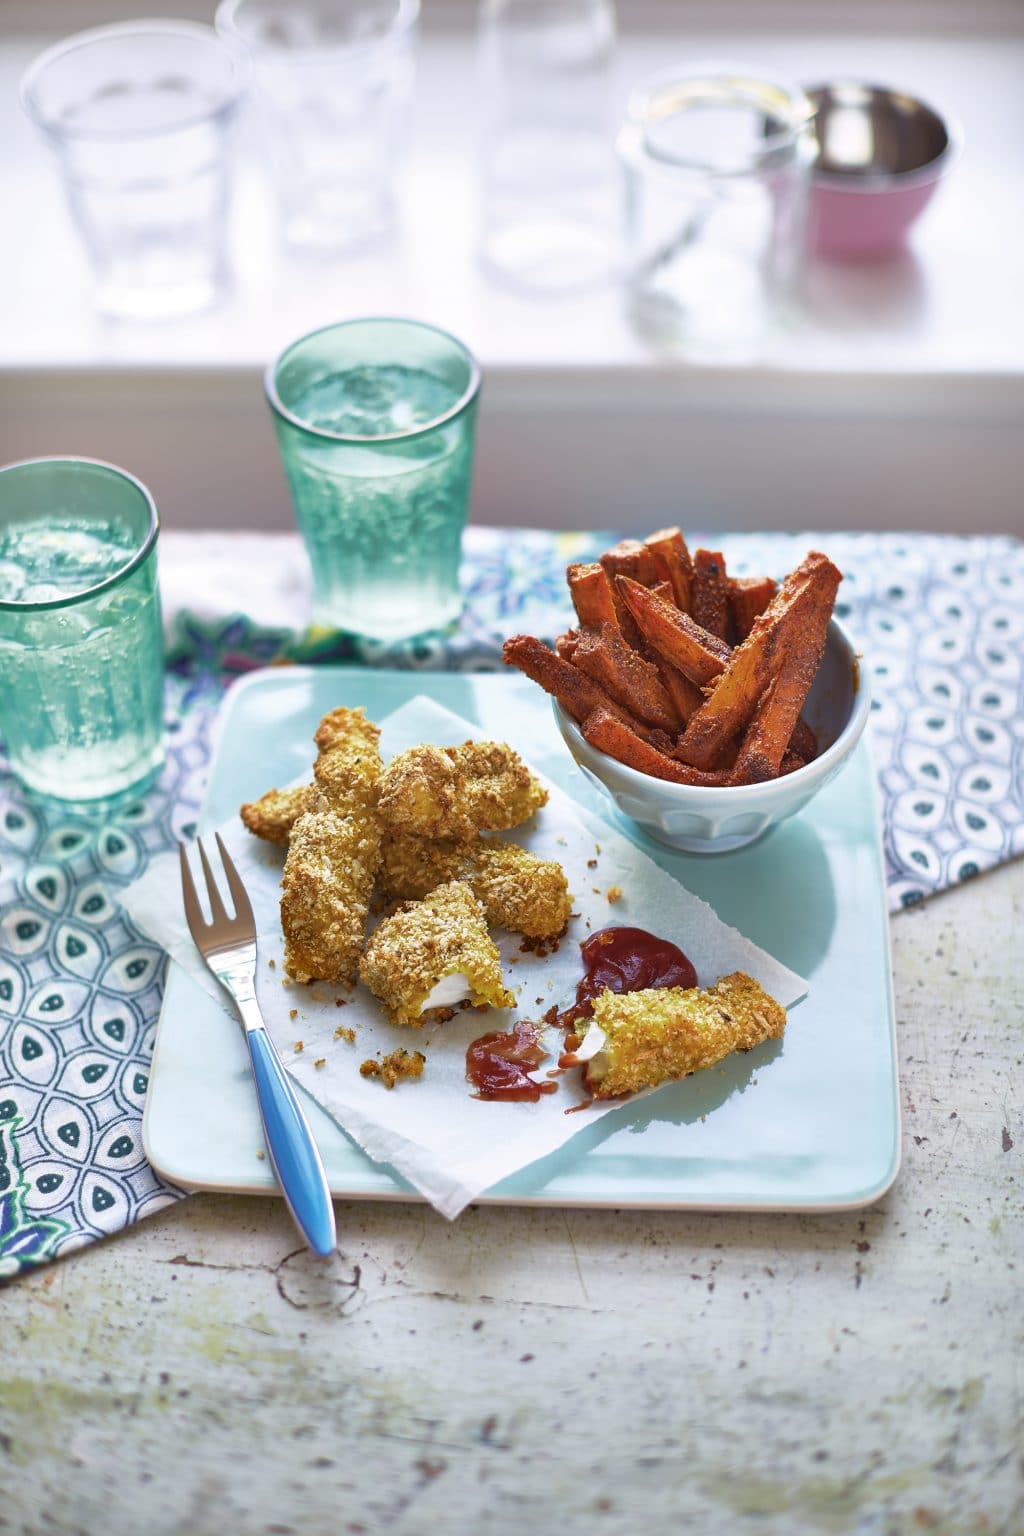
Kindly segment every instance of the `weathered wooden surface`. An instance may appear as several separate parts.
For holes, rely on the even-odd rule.
[[[470,1210],[454,1227],[418,1206],[339,1205],[343,1255],[325,1269],[303,1257],[281,1203],[201,1196],[0,1293],[0,1532],[200,1536],[245,1533],[550,1533],[744,1532],[876,1536],[1020,1536],[1022,1491],[1022,1185],[1021,1064],[1024,1047],[1024,863],[1019,862],[893,921],[903,1087],[905,1166],[893,1193],[870,1211],[827,1217]]]

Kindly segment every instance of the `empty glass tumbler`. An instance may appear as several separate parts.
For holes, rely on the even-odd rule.
[[[337,324],[312,333],[291,345],[267,371],[266,388],[296,515],[312,567],[314,624],[382,640],[393,640],[444,627],[462,609],[458,580],[462,531],[467,517],[480,372],[470,352],[452,336],[429,325],[404,320],[370,319]]]
[[[148,21],[99,28],[70,37],[37,57],[22,81],[22,103],[56,152],[71,212],[92,261],[100,311],[121,318],[160,319],[206,308],[218,299],[229,281],[226,242],[232,166],[232,132],[245,83],[247,65],[218,39],[212,28],[183,22]]]
[[[524,289],[561,291],[588,285],[608,276],[616,257],[620,204],[614,154],[615,113],[613,91],[616,21],[612,0],[482,0],[479,27],[481,106],[481,256],[486,269]]]
[[[651,340],[711,359],[738,360],[757,354],[773,326],[787,321],[795,311],[804,248],[808,176],[814,152],[810,104],[800,89],[764,81],[745,69],[709,67],[688,72],[665,72],[634,94],[617,144],[626,182],[627,291],[630,310],[638,329]]]
[[[215,16],[219,32],[244,47],[253,65],[256,96],[264,131],[267,159],[287,241],[295,247],[335,252],[386,235],[395,223],[399,172],[407,139],[419,0],[223,0]]]
[[[158,516],[152,497],[138,480],[113,466],[85,458],[29,460],[0,468],[0,726],[12,767],[29,789],[75,804],[102,804],[146,785],[162,762],[163,644],[157,574]]]

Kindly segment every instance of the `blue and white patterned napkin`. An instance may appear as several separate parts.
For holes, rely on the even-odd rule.
[[[163,957],[127,922],[117,894],[151,858],[193,830],[208,761],[210,726],[223,689],[237,672],[276,660],[322,660],[461,671],[498,669],[504,636],[522,629],[551,638],[570,622],[564,564],[593,555],[615,536],[473,529],[467,539],[463,580],[468,602],[461,624],[447,634],[388,647],[341,636],[302,635],[287,626],[306,575],[298,539],[247,539],[246,588],[262,592],[260,611],[240,614],[232,598],[238,550],[231,536],[178,536],[163,549],[164,591],[187,593],[187,607],[168,604],[172,670],[167,691],[168,763],[156,789],[103,826],[32,807],[0,758],[0,1276],[11,1275],[129,1225],[178,1196],[149,1169],[141,1147],[141,1114],[163,981]],[[873,742],[881,789],[890,907],[897,910],[1024,852],[1024,544],[1007,538],[768,534],[711,537],[735,573],[786,573],[809,547],[823,546],[845,573],[836,610],[861,648],[874,693]]]

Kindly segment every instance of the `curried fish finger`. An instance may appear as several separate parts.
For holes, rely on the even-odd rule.
[[[557,861],[541,859],[516,844],[497,839],[481,839],[472,852],[474,867],[464,877],[484,906],[489,924],[536,938],[555,938],[563,933],[571,916],[572,900],[563,868]]]
[[[593,1003],[593,1019],[579,1047],[561,1060],[562,1065],[584,1065],[584,1084],[596,1099],[616,1098],[712,1067],[736,1050],[747,1051],[769,1039],[783,1037],[787,1012],[749,976],[738,971],[720,979],[708,990],[674,988],[643,990],[618,994],[606,990]]]
[[[488,933],[483,908],[466,884],[455,880],[438,886],[422,900],[406,902],[395,914],[383,920],[370,938],[359,966],[360,979],[387,1008],[393,1023],[421,1027],[430,1010],[452,1007],[462,1001],[500,1008],[515,1006],[515,995],[504,986],[499,951]]]
[[[500,927],[535,938],[553,938],[564,932],[573,906],[564,871],[557,861],[541,859],[516,844],[496,838],[481,838],[465,845],[448,840],[434,841],[404,834],[386,834],[382,851],[381,882],[389,896],[398,899],[421,898],[441,882],[457,879],[466,883],[483,905],[489,927]]]
[[[380,860],[380,827],[377,804],[382,766],[379,748],[379,729],[365,718],[363,709],[338,709],[324,717],[314,737],[319,753],[314,769],[316,791],[310,805],[292,828],[282,882],[281,912],[286,971],[298,981],[323,980],[351,983],[356,977],[373,886]]]
[[[253,802],[242,804],[239,815],[247,829],[256,836],[276,844],[286,844],[296,821],[310,805],[315,791],[311,784],[283,790],[271,789]]]
[[[388,766],[381,784],[380,810],[383,823],[392,830],[435,838],[473,839],[479,831],[505,830],[525,822],[548,799],[547,792],[514,751],[504,743],[468,741],[459,747],[438,748],[425,743],[397,755]]]

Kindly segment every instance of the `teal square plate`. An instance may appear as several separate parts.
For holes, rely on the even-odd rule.
[[[557,1152],[520,1170],[480,1197],[488,1203],[589,1206],[826,1211],[863,1206],[881,1197],[897,1176],[900,1151],[899,1101],[884,873],[871,753],[863,739],[841,774],[801,813],[747,849],[713,856],[686,855],[662,848],[622,821],[580,774],[557,733],[547,698],[519,674],[457,674],[298,667],[257,672],[231,688],[222,707],[199,831],[207,831],[236,814],[240,804],[309,770],[314,728],[329,708],[363,705],[377,721],[421,693],[511,744],[587,810],[617,827],[739,930],[810,981],[810,995],[792,1009],[784,1042],[729,1060],[726,1071],[697,1074],[604,1118]],[[157,1035],[143,1130],[147,1156],[162,1176],[186,1188],[270,1194],[275,1188],[269,1165],[257,1157],[262,1138],[243,1037],[205,991],[172,963]],[[375,1164],[311,1098],[306,1101],[333,1192],[344,1198],[420,1199],[389,1167]],[[657,912],[646,923],[657,932]]]

